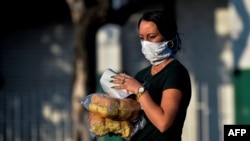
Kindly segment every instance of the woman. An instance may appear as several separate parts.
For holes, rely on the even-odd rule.
[[[147,60],[150,61],[151,65],[138,72],[134,78],[124,73],[121,73],[113,77],[113,83],[116,84],[113,88],[118,89],[125,89],[135,94],[142,108],[146,118],[147,123],[145,127],[134,135],[131,139],[131,141],[181,141],[182,130],[186,116],[186,112],[191,98],[191,86],[189,74],[185,67],[176,59],[176,54],[180,49],[181,42],[178,35],[176,22],[173,16],[163,11],[151,11],[143,14],[138,23],[138,29],[142,47],[142,52]]]

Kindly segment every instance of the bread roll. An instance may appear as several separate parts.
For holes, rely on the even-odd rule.
[[[140,106],[138,102],[132,99],[121,99],[120,102],[118,117],[119,120],[127,120],[132,121],[136,119],[139,115],[140,110]]]
[[[90,131],[99,136],[103,136],[107,134],[108,134],[109,131],[106,129],[105,124],[105,119],[97,114],[90,113],[89,116],[89,120],[88,118],[90,129]]]
[[[101,117],[99,114],[95,113],[91,113],[90,111],[89,116],[89,123],[90,131],[96,135],[99,136],[103,136],[109,133],[111,133],[119,135],[124,138],[129,138],[132,132],[132,125],[127,121],[118,121],[107,118]]]
[[[138,102],[132,99],[120,99],[109,97],[108,95],[102,94],[92,94],[91,99],[91,101],[88,106],[88,109],[90,112],[97,113],[101,116],[104,117],[119,120],[126,120],[131,121],[136,119],[139,115],[140,110],[140,106]]]
[[[116,117],[116,115],[117,115],[119,111],[118,112],[119,108],[119,101],[117,99],[113,99],[104,95],[97,94],[93,94],[91,98],[91,103],[89,103],[89,111],[98,113],[104,117],[113,118],[111,117]]]

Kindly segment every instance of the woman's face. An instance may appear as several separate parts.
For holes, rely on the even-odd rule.
[[[142,20],[139,26],[139,36],[141,40],[144,40],[152,42],[160,42],[164,41],[164,38],[160,33],[155,23],[154,22]]]

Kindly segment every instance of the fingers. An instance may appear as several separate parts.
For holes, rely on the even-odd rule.
[[[126,86],[123,84],[119,84],[121,85],[115,85],[110,88],[121,89],[126,89]]]
[[[111,77],[112,79],[113,80],[109,81],[115,85],[111,86],[111,88],[118,89],[124,89],[132,93],[134,93],[138,91],[138,87],[139,87],[143,84],[139,84],[141,83],[139,82],[131,76],[128,75],[124,73],[120,73],[116,75]]]
[[[112,76],[112,78],[111,82],[115,83],[116,84],[124,84],[126,82],[126,78],[127,79],[131,76],[129,76],[124,73],[119,73],[118,75]]]
[[[112,88],[121,89],[126,89],[126,83],[127,79],[131,76],[129,76],[124,73],[118,73],[120,74],[111,77],[112,79],[110,82],[116,85],[112,86]]]
[[[122,84],[124,84],[126,79],[126,77],[124,73],[122,80]]]

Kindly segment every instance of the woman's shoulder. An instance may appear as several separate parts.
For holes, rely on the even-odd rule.
[[[175,60],[173,61],[168,65],[167,66],[164,70],[163,73],[164,74],[167,76],[178,77],[189,77],[189,72],[187,68],[178,60]]]
[[[179,60],[175,60],[171,62],[168,66],[169,69],[174,70],[180,70],[178,71],[182,70],[187,71],[187,69]]]

